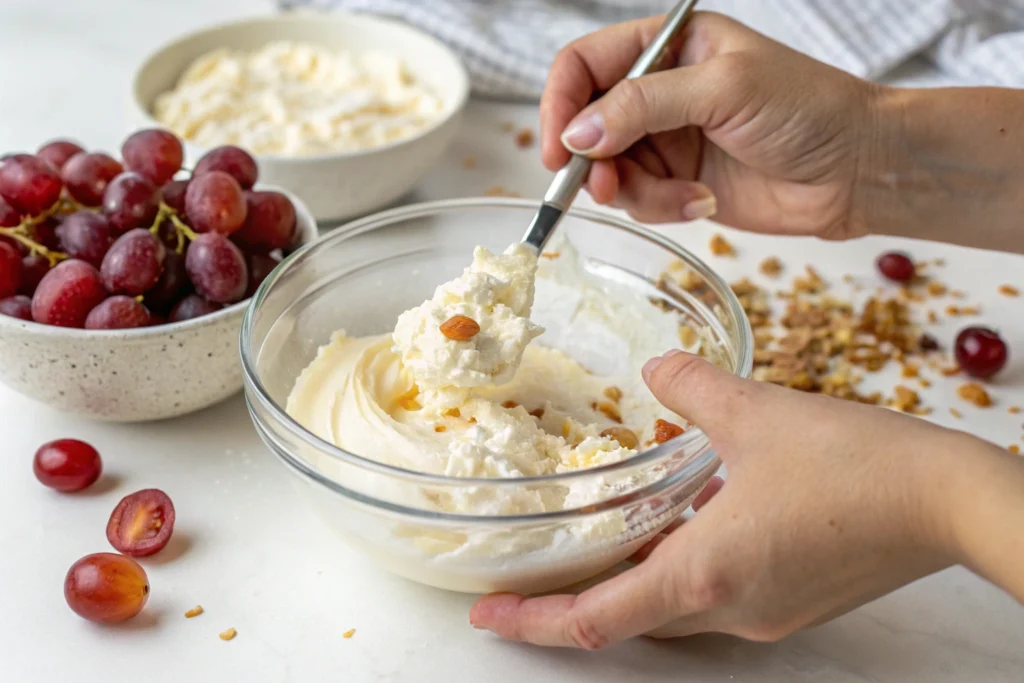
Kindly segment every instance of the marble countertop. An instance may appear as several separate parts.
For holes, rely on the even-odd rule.
[[[60,414],[0,387],[0,641],[5,680],[21,683],[168,681],[245,681],[249,683],[339,681],[580,681],[618,683],[624,680],[785,683],[849,683],[870,681],[1018,683],[1024,679],[1024,608],[961,568],[942,571],[826,625],[773,644],[754,644],[716,635],[669,642],[638,640],[595,653],[543,650],[500,641],[467,625],[470,598],[419,586],[383,573],[346,548],[300,503],[284,470],[260,444],[240,396],[199,414],[168,422],[126,426],[102,424]],[[209,23],[272,10],[266,0],[98,0],[91,2],[0,0],[0,151],[32,150],[49,137],[70,136],[98,149],[116,150],[127,130],[127,86],[134,67],[153,47],[178,34]],[[144,615],[119,627],[98,628],[71,615],[60,589],[66,568],[81,555],[107,549],[102,526],[122,494],[148,485],[166,489],[177,503],[178,523],[174,544],[147,567],[154,591]],[[944,280],[982,306],[984,320],[999,325],[1014,350],[1024,348],[1024,299],[999,298],[995,288],[1006,281],[1023,287],[1020,256],[994,255],[936,245],[869,239],[843,245],[727,234],[741,251],[738,260],[712,262],[729,278],[752,272],[763,254],[776,253],[795,269],[808,262],[827,274],[855,273],[870,279],[872,259],[881,249],[899,245],[920,258],[945,257]],[[470,105],[463,132],[443,163],[415,192],[411,200],[477,195],[495,184],[530,197],[541,194],[549,179],[532,151],[518,150],[500,123],[536,126],[536,107],[475,102]],[[969,430],[1003,444],[1020,442],[1021,424],[1004,406],[1024,402],[1024,357],[1016,359],[993,389],[998,406],[985,412],[956,402],[953,380],[940,379],[923,397],[941,423]],[[59,496],[39,486],[31,474],[30,457],[40,443],[60,436],[83,438],[102,450],[109,475],[94,491],[75,497]],[[669,226],[665,231],[704,258],[714,225]],[[958,322],[948,321],[933,332],[949,340]],[[224,643],[216,635],[229,626],[239,630],[235,641]],[[199,602],[207,611],[189,621],[181,613]],[[956,422],[947,412],[958,404],[966,418]],[[460,164],[467,155],[478,161],[471,171]],[[355,627],[351,640],[340,634]]]

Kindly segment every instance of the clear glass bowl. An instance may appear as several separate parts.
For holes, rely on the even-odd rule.
[[[390,571],[419,582],[455,591],[478,593],[494,591],[544,592],[585,580],[621,562],[685,510],[720,464],[705,435],[696,427],[627,461],[569,473],[511,479],[479,479],[447,477],[397,468],[340,449],[312,434],[285,413],[284,406],[298,376],[337,329],[356,337],[391,332],[398,314],[421,303],[440,283],[461,274],[478,243],[498,252],[520,239],[537,206],[531,201],[507,199],[469,199],[427,203],[392,210],[351,223],[291,255],[261,286],[245,316],[240,339],[247,404],[260,437],[297,477],[304,498],[346,541]],[[571,210],[559,227],[586,259],[591,273],[619,281],[677,311],[681,319],[697,328],[706,327],[722,347],[718,363],[739,375],[750,376],[753,344],[749,323],[729,286],[698,259],[673,242],[631,223],[593,211]],[[479,515],[442,512],[433,502],[444,496],[501,495],[524,490],[563,495],[570,486],[603,485],[609,495],[583,508],[527,515]],[[702,281],[697,291],[658,285],[661,273],[679,259]]]

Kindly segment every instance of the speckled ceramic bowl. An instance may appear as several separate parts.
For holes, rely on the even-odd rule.
[[[154,420],[178,416],[208,407],[238,392],[243,384],[238,352],[238,336],[247,300],[204,317],[178,323],[132,330],[92,331],[43,325],[0,315],[0,380],[16,391],[60,410],[76,413],[103,420],[125,422]],[[298,233],[303,244],[316,240],[317,226],[307,208],[292,194],[288,193],[296,208]],[[281,189],[260,185],[258,189]]]

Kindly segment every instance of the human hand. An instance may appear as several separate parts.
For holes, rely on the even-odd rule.
[[[676,351],[646,364],[643,377],[660,401],[704,430],[730,472],[726,483],[715,482],[698,497],[696,515],[675,530],[661,535],[637,554],[638,565],[580,594],[527,598],[507,593],[480,598],[471,611],[470,623],[508,638],[542,645],[596,648],[640,634],[667,637],[717,631],[760,641],[775,640],[805,626],[831,619],[913,580],[957,562],[959,551],[952,536],[953,483],[964,482],[972,501],[980,484],[970,479],[987,460],[970,458],[976,451],[1006,453],[971,436],[892,411],[737,378],[692,355]],[[1010,523],[993,537],[991,546],[1005,553]],[[1017,570],[1004,562],[1007,577]],[[994,479],[1010,481],[1004,472]]]
[[[674,55],[676,67],[631,80],[620,81],[660,28],[663,16],[611,26],[575,41],[560,52],[552,66],[541,104],[542,162],[554,172],[569,160],[568,147],[595,159],[586,188],[598,203],[618,206],[644,222],[670,222],[714,216],[721,223],[756,232],[798,234],[841,240],[865,234],[867,219],[857,191],[858,172],[864,167],[878,129],[873,126],[873,98],[879,88],[787,48],[723,16],[698,11],[689,22]],[[609,91],[588,107],[593,95]]]

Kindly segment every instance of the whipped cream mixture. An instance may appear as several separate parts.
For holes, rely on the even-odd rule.
[[[157,97],[153,113],[156,119],[183,138],[206,147],[233,143],[257,154],[308,155],[373,148],[410,136],[432,124],[443,112],[443,102],[412,76],[400,58],[379,51],[357,54],[305,43],[273,42],[254,52],[219,49],[200,57],[183,74],[174,89]]]

